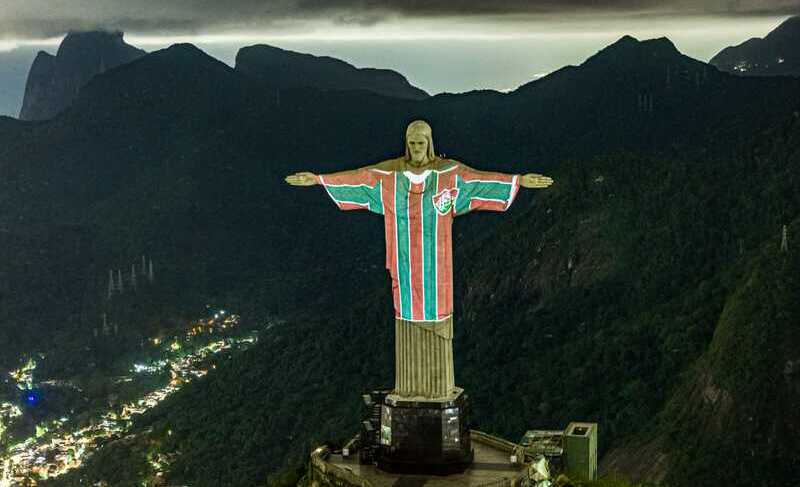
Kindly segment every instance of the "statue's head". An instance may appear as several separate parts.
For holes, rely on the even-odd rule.
[[[432,162],[435,158],[431,127],[428,123],[422,120],[415,120],[408,125],[406,132],[405,160],[416,166],[422,166]]]

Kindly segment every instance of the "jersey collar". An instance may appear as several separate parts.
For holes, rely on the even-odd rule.
[[[408,179],[414,184],[420,184],[424,182],[427,178],[431,171],[430,169],[427,169],[421,173],[416,174],[408,170],[403,171],[403,175]]]

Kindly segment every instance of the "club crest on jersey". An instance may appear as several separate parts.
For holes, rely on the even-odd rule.
[[[447,214],[453,207],[458,194],[459,189],[456,188],[452,189],[445,189],[433,196],[433,204],[437,212],[442,215]]]

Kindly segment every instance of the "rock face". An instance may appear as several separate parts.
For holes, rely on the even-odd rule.
[[[70,105],[78,91],[95,75],[143,56],[147,53],[124,42],[122,32],[91,31],[89,32],[69,33],[62,42],[55,56],[41,50],[37,55],[29,72],[22,106],[19,117],[23,120],[40,120],[52,118],[65,108]]]
[[[763,38],[752,38],[739,45],[725,48],[711,59],[709,63],[721,70],[740,75],[759,76],[789,75],[794,76],[800,76],[800,19],[800,15],[788,19]]]
[[[263,83],[281,88],[300,87],[311,87],[323,90],[366,90],[392,97],[408,99],[423,99],[429,96],[426,92],[411,85],[404,76],[394,71],[386,69],[358,68],[338,59],[294,52],[267,45],[255,45],[242,48],[237,52],[235,69],[248,76],[259,79]]]

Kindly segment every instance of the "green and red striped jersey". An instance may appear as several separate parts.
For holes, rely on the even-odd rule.
[[[373,167],[336,174],[318,176],[318,181],[341,210],[365,209],[384,216],[386,247],[386,267],[391,275],[395,313],[397,318],[418,321],[436,321],[445,319],[453,313],[452,282],[452,219],[474,210],[506,211],[514,200],[519,188],[519,175],[478,171],[455,161],[448,161],[434,169],[428,169],[418,175],[409,171],[384,170]]]

